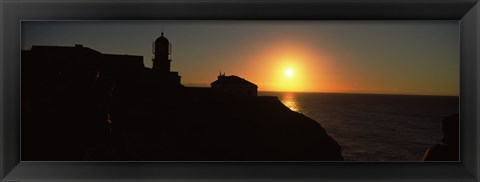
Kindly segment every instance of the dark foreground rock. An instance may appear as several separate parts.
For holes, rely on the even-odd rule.
[[[131,160],[194,161],[246,161],[343,160],[340,147],[317,122],[301,114],[289,110],[276,97],[244,97],[222,96],[211,92],[209,88],[188,88],[165,81],[165,76],[143,66],[142,56],[106,55],[80,45],[73,47],[37,46],[30,51],[22,51],[22,77],[21,160],[26,161]]]
[[[161,108],[153,106],[147,106],[141,109],[150,114],[134,122],[130,120],[121,121],[124,125],[124,145],[128,149],[127,153],[137,160],[274,160],[343,160],[340,147],[325,131],[317,122],[301,114],[292,111],[287,108],[275,97],[192,97],[192,99],[180,102],[169,103],[165,98],[161,99],[165,105]]]
[[[458,161],[459,159],[459,114],[454,114],[444,118],[442,121],[443,138],[442,141],[444,143],[437,144],[432,147],[428,148],[424,155],[424,161]]]
[[[84,98],[72,103],[64,102],[48,113],[32,111],[26,113],[24,129],[27,131],[23,146],[26,150],[22,154],[25,160],[114,160],[209,161],[306,161],[315,160],[320,161],[343,160],[340,147],[317,122],[284,106],[276,97],[231,97],[211,95],[198,95],[196,91],[191,91],[187,88],[166,91],[162,89],[156,90],[150,88],[150,92],[144,90],[141,84],[128,89],[118,89],[112,94],[107,116],[95,109],[94,100]],[[134,93],[136,89],[145,91],[141,93]]]

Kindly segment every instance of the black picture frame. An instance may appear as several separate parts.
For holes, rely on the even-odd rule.
[[[116,181],[120,180],[143,181],[203,181],[217,180],[226,181],[260,180],[265,181],[441,181],[479,181],[479,87],[480,4],[478,0],[393,0],[389,1],[371,0],[298,0],[259,0],[255,1],[219,0],[195,1],[191,0],[171,1],[159,1],[101,0],[79,1],[74,0],[60,1],[43,0],[33,1],[24,1],[2,0],[0,4],[0,39],[1,43],[0,56],[0,125],[0,177],[1,181]],[[281,162],[96,162],[20,162],[20,21],[25,20],[153,20],[155,19],[194,20],[458,20],[460,25],[461,53],[460,94],[461,148],[460,162]]]

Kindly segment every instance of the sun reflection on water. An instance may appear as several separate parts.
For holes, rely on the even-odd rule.
[[[285,93],[285,94],[281,96],[280,100],[282,103],[293,111],[298,112],[300,112],[299,108],[298,103],[294,94],[292,93]]]

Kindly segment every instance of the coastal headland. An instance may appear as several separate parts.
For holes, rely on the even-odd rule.
[[[231,94],[218,92],[210,88],[183,87],[177,72],[164,72],[144,67],[142,56],[116,55],[108,55],[80,45],[73,47],[45,46],[35,46],[30,50],[22,51],[22,161],[75,161],[79,160],[102,161],[294,161],[334,161],[343,160],[340,147],[336,141],[330,137],[322,126],[313,120],[284,106],[276,97],[258,96],[250,94]]]

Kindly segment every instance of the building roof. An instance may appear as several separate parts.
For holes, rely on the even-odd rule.
[[[162,32],[160,37],[157,38],[155,42],[158,43],[164,43],[168,44],[169,42],[169,41],[165,36],[164,38],[164,33]]]
[[[55,46],[33,45],[31,49],[31,51],[36,51],[48,53],[46,52],[52,52],[58,54],[67,54],[71,55],[76,54],[101,54],[101,53],[95,50],[84,46],[79,44],[75,44],[75,46]]]
[[[257,85],[246,80],[240,77],[233,75],[227,76],[223,75],[219,75],[217,80],[211,83],[211,86],[226,85],[244,85],[257,87]]]

